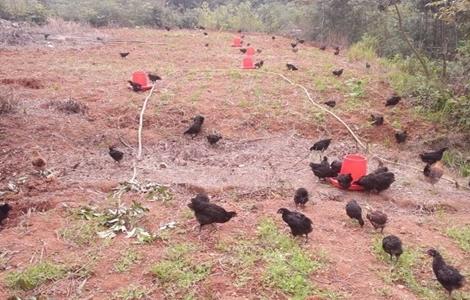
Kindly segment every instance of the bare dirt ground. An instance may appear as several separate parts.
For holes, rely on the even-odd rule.
[[[350,62],[344,53],[335,57],[331,51],[321,51],[311,45],[301,45],[298,53],[291,52],[289,39],[248,33],[245,40],[263,51],[254,58],[265,60],[263,70],[240,70],[242,54],[230,46],[233,33],[211,32],[206,37],[199,31],[160,31],[144,29],[110,29],[102,32],[104,43],[69,44],[52,40],[51,44],[1,50],[0,87],[3,94],[12,93],[19,104],[14,113],[0,115],[0,187],[2,198],[13,206],[13,211],[0,232],[2,277],[0,297],[44,295],[53,299],[135,299],[118,296],[119,291],[135,285],[145,293],[144,299],[289,299],[293,296],[263,280],[264,265],[258,261],[251,267],[251,279],[239,285],[240,275],[226,266],[232,254],[223,247],[249,238],[256,239],[257,224],[264,218],[273,219],[283,234],[289,232],[276,211],[281,207],[294,208],[292,199],[295,189],[302,186],[308,189],[312,200],[303,211],[315,223],[309,244],[298,243],[305,252],[326,262],[308,278],[316,288],[309,299],[428,299],[401,278],[390,280],[391,265],[373,252],[374,240],[383,237],[368,224],[362,229],[347,218],[343,209],[348,200],[357,199],[361,205],[385,211],[391,220],[383,233],[399,235],[406,248],[422,254],[428,247],[438,247],[463,274],[470,274],[470,254],[447,235],[447,229],[469,226],[470,192],[441,179],[434,188],[423,180],[422,173],[404,166],[424,167],[416,155],[429,147],[425,144],[447,134],[445,130],[420,118],[405,100],[392,110],[384,107],[385,100],[392,92],[387,83],[385,70],[375,63],[369,71],[362,62]],[[170,185],[173,199],[166,203],[146,201],[140,194],[127,194],[123,201],[139,200],[150,209],[142,222],[152,231],[169,222],[177,221],[176,228],[168,231],[165,239],[143,246],[121,235],[111,240],[101,240],[92,232],[92,241],[82,246],[61,233],[84,221],[71,217],[70,209],[88,205],[107,207],[111,205],[108,195],[118,183],[131,179],[137,138],[138,116],[146,93],[132,93],[125,84],[134,70],[152,71],[163,77],[149,103],[143,127],[144,157],[138,164],[138,180]],[[332,110],[344,119],[374,152],[406,166],[388,165],[398,178],[390,189],[379,195],[342,191],[318,182],[308,167],[309,159],[319,160],[317,155],[308,156],[308,148],[319,138],[332,137],[333,143],[325,154],[332,159],[361,151],[345,128],[333,118],[313,106],[299,88],[268,72],[280,73],[305,86],[317,101],[336,100],[338,105]],[[171,289],[150,274],[150,267],[162,260],[166,250],[182,242],[198,249],[187,256],[191,261],[212,263],[207,275],[183,288]],[[85,275],[74,272],[55,281],[48,281],[32,290],[24,291],[8,286],[6,278],[12,273],[41,261],[50,261],[73,270],[88,267]],[[216,203],[238,212],[237,217],[212,232],[208,229],[198,234],[195,221],[186,205],[194,193],[206,191]],[[423,255],[413,269],[417,284],[431,289],[437,299],[445,297],[432,273],[431,260]],[[216,130],[224,136],[217,146],[209,146],[203,134],[194,139],[181,135],[195,114],[205,115],[204,134]],[[34,174],[30,157],[35,149],[43,156],[54,176],[46,178]],[[87,106],[82,113],[68,114],[58,109],[56,104],[73,99]],[[116,272],[116,263],[123,257],[123,251],[131,251],[139,256],[124,272]],[[119,166],[107,154],[109,145],[116,145],[125,152],[125,158]],[[408,129],[410,140],[403,146],[396,145],[393,136],[394,128]],[[374,112],[384,113],[386,122],[379,128],[369,125],[367,119]],[[292,62],[300,68],[297,72],[286,72],[285,62]],[[468,284],[456,297],[470,300]],[[330,72],[336,68],[345,68],[344,76],[336,78]],[[451,169],[446,175],[464,183]],[[369,170],[378,163],[369,156]],[[120,59],[118,52],[128,52],[128,58]]]

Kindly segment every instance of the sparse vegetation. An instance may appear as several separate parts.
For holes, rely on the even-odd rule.
[[[13,92],[11,91],[7,91],[2,89],[1,91],[0,89],[0,115],[12,113],[16,112],[18,105],[18,103],[14,96]]]
[[[104,228],[97,219],[87,221],[83,220],[71,220],[69,224],[65,227],[59,231],[60,237],[69,242],[75,244],[79,246],[88,246],[96,243],[96,233],[103,230]]]
[[[112,295],[114,299],[125,300],[134,300],[145,299],[148,295],[149,291],[144,287],[132,284],[127,287],[121,289]]]
[[[73,99],[67,99],[69,100],[61,101],[53,101],[49,102],[48,107],[53,107],[59,111],[60,111],[67,114],[86,114],[88,110],[88,106],[83,103]]]
[[[115,271],[120,273],[128,271],[133,264],[137,262],[142,258],[140,254],[133,249],[129,248],[121,254],[121,256],[118,261],[114,264],[114,267]]]
[[[234,245],[224,244],[219,244],[217,249],[231,256],[226,259],[235,277],[235,286],[242,287],[251,282],[261,280],[261,283],[267,290],[278,291],[295,299],[304,299],[315,295],[324,297],[327,299],[337,299],[341,297],[332,291],[320,290],[314,286],[309,278],[313,273],[321,268],[326,261],[324,259],[324,252],[321,252],[323,258],[317,259],[312,258],[309,253],[299,246],[299,242],[290,236],[280,232],[273,221],[269,219],[263,219],[258,223],[257,232],[258,239],[237,238],[238,242]],[[258,268],[261,266],[262,279],[257,278],[260,271]]]
[[[448,228],[446,232],[448,236],[455,240],[458,244],[465,252],[470,253],[470,225],[459,227],[454,227]]]
[[[167,296],[173,296],[183,293],[187,294],[191,291],[189,289],[198,282],[203,280],[210,274],[211,270],[212,264],[208,262],[197,262],[194,256],[190,256],[196,249],[192,244],[177,244],[171,246],[166,249],[164,259],[156,263],[151,267],[150,272],[157,278],[164,289]]]
[[[21,271],[13,271],[7,274],[5,279],[8,286],[13,288],[25,290],[30,290],[35,288],[49,281],[57,280],[65,276],[67,272],[65,266],[57,264],[50,262],[42,262],[29,266]]]
[[[427,265],[424,261],[424,252],[415,249],[411,247],[406,247],[398,262],[396,263],[391,263],[389,255],[384,252],[382,248],[382,240],[380,236],[376,236],[373,240],[373,252],[381,261],[394,265],[390,272],[386,271],[379,274],[387,284],[403,284],[419,297],[430,300],[437,300],[442,298],[443,293],[437,289],[436,285],[429,280],[427,282],[420,280],[417,276],[422,268],[429,268],[430,264],[428,260]]]

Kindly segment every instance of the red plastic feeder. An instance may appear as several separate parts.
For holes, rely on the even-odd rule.
[[[152,86],[149,80],[147,73],[143,71],[137,71],[132,74],[132,82],[136,83],[141,85],[141,90],[144,91],[148,90],[152,88]]]
[[[241,47],[242,45],[242,41],[240,37],[235,37],[233,40],[232,47]]]
[[[357,154],[349,154],[343,160],[341,169],[340,174],[346,174],[350,173],[353,178],[353,182],[359,179],[367,174],[367,158],[361,155]],[[348,190],[359,191],[363,190],[363,187],[353,183]],[[330,178],[330,183],[336,187],[341,188],[341,187],[335,178]]]
[[[249,47],[248,49],[247,47],[246,55],[248,55],[253,56],[255,53],[255,49],[253,47]]]
[[[254,69],[254,65],[252,56],[246,56],[243,60],[242,64],[242,68],[245,69]]]

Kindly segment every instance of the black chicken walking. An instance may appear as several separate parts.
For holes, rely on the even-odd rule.
[[[291,230],[292,235],[297,236],[301,236],[305,234],[306,238],[305,242],[308,242],[308,234],[313,231],[312,225],[312,221],[302,213],[289,211],[288,209],[284,208],[280,208],[276,213],[282,214],[282,218],[289,226]]]

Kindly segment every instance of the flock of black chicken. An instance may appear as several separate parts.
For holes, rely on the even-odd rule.
[[[381,165],[374,171],[354,181],[351,174],[341,174],[342,162],[336,159],[331,164],[325,155],[320,163],[310,163],[310,167],[314,175],[323,181],[329,178],[336,178],[340,187],[346,190],[353,184],[361,186],[365,191],[379,193],[388,189],[395,180],[394,174],[385,167]],[[233,211],[227,211],[221,206],[211,203],[207,195],[197,194],[187,206],[192,210],[199,225],[199,231],[206,225],[212,225],[227,222],[238,214]],[[464,278],[457,269],[447,264],[437,250],[429,249],[427,253],[433,258],[432,268],[437,279],[450,295],[452,291],[463,286]],[[282,215],[282,220],[289,226],[293,236],[305,236],[305,241],[308,242],[308,236],[313,230],[313,223],[311,219],[299,211],[292,211],[286,208],[279,208],[277,213]],[[426,164],[423,171],[426,179],[433,185],[443,176],[443,169],[440,162],[447,147],[434,152],[427,152],[420,154],[421,160]],[[394,235],[387,235],[382,242],[383,250],[390,255],[392,260],[394,256],[398,260],[403,251],[401,239]],[[374,228],[383,231],[388,220],[387,215],[383,212],[375,210],[367,213],[366,217]],[[347,216],[358,221],[361,228],[365,224],[362,214],[362,208],[356,200],[350,200],[345,207]],[[184,133],[194,138],[200,133],[204,122],[204,116],[198,115],[193,118],[193,122]],[[299,188],[295,191],[294,202],[296,208],[304,208],[309,200],[308,191],[304,188]],[[327,150],[333,139],[324,139],[317,142],[311,147],[309,151],[318,151],[322,153]],[[124,153],[112,145],[109,149],[109,155],[118,163],[123,159]],[[32,164],[38,170],[44,170],[46,161],[36,153],[33,158]],[[13,208],[8,204],[2,204],[0,208],[0,223],[8,217],[8,213]],[[222,138],[221,134],[214,133],[206,136],[208,142],[213,146]],[[397,143],[405,143],[407,136],[407,132],[396,132],[395,136]],[[402,99],[398,96],[394,95],[386,100],[386,106],[396,105]],[[372,115],[373,124],[379,126],[383,123],[383,116]],[[161,79],[159,75],[149,74],[149,79],[154,82]],[[298,39],[290,45],[295,50],[297,46],[305,41]],[[140,91],[141,87],[129,80],[134,91]],[[299,70],[295,65],[288,63],[287,68],[292,71]],[[332,71],[334,75],[339,77],[343,73],[342,69]],[[326,105],[334,107],[336,102],[327,100]],[[130,52],[124,52],[119,54],[124,60]],[[334,47],[335,55],[339,54],[339,47]],[[263,64],[262,60],[256,67],[260,68]],[[325,50],[327,46],[321,46],[319,50]]]
[[[334,177],[341,188],[347,190],[354,184],[360,186],[367,192],[379,193],[389,188],[395,180],[394,173],[380,163],[379,168],[355,181],[351,174],[341,174],[342,161],[336,160],[330,162],[325,155],[320,163],[311,162],[310,167],[313,173],[321,182]],[[206,225],[212,225],[227,222],[238,214],[233,211],[227,211],[221,206],[211,203],[207,195],[197,194],[187,206],[192,210],[199,225],[199,232]],[[446,264],[442,257],[436,249],[430,249],[427,253],[433,257],[433,270],[438,280],[450,295],[452,291],[463,286],[464,278],[455,268]],[[286,208],[279,208],[277,213],[282,215],[282,219],[289,227],[293,236],[305,236],[305,242],[308,242],[308,236],[313,230],[313,223],[311,219],[299,211],[292,211]],[[440,162],[447,147],[433,152],[425,152],[420,155],[421,160],[426,163],[423,173],[428,182],[434,185],[443,175],[443,169]],[[389,235],[383,238],[382,245],[384,251],[390,255],[391,261],[395,257],[397,261],[403,252],[402,240],[394,235]],[[383,231],[388,220],[387,216],[383,211],[373,210],[366,213],[366,218],[376,230]],[[347,216],[358,221],[361,227],[365,225],[362,215],[362,208],[356,200],[350,200],[345,207]],[[184,133],[194,138],[201,132],[204,119],[200,114],[193,118],[193,122]],[[308,191],[304,188],[299,188],[295,191],[294,200],[295,207],[304,208],[309,199]],[[322,153],[327,150],[333,139],[328,138],[318,141],[309,150]],[[401,100],[401,96],[393,95],[386,100],[385,106],[396,106]],[[406,131],[395,132],[396,143],[405,143],[408,135]],[[381,115],[371,114],[372,125],[379,126],[384,123],[384,117]],[[113,159],[119,162],[123,157],[123,153],[111,147],[109,153]],[[211,134],[206,137],[211,145],[216,144],[222,137],[218,134]],[[299,70],[293,63],[286,64],[288,70],[293,71]],[[292,49],[296,49],[297,45],[305,42],[299,39],[291,44]],[[333,75],[340,77],[343,73],[343,69],[333,70]],[[332,108],[337,104],[333,101],[323,103]],[[256,68],[262,68],[264,61],[256,62]],[[339,55],[339,48],[335,47],[335,55]],[[325,50],[327,46],[321,46],[320,50]],[[241,52],[246,53],[246,49],[242,47]]]

